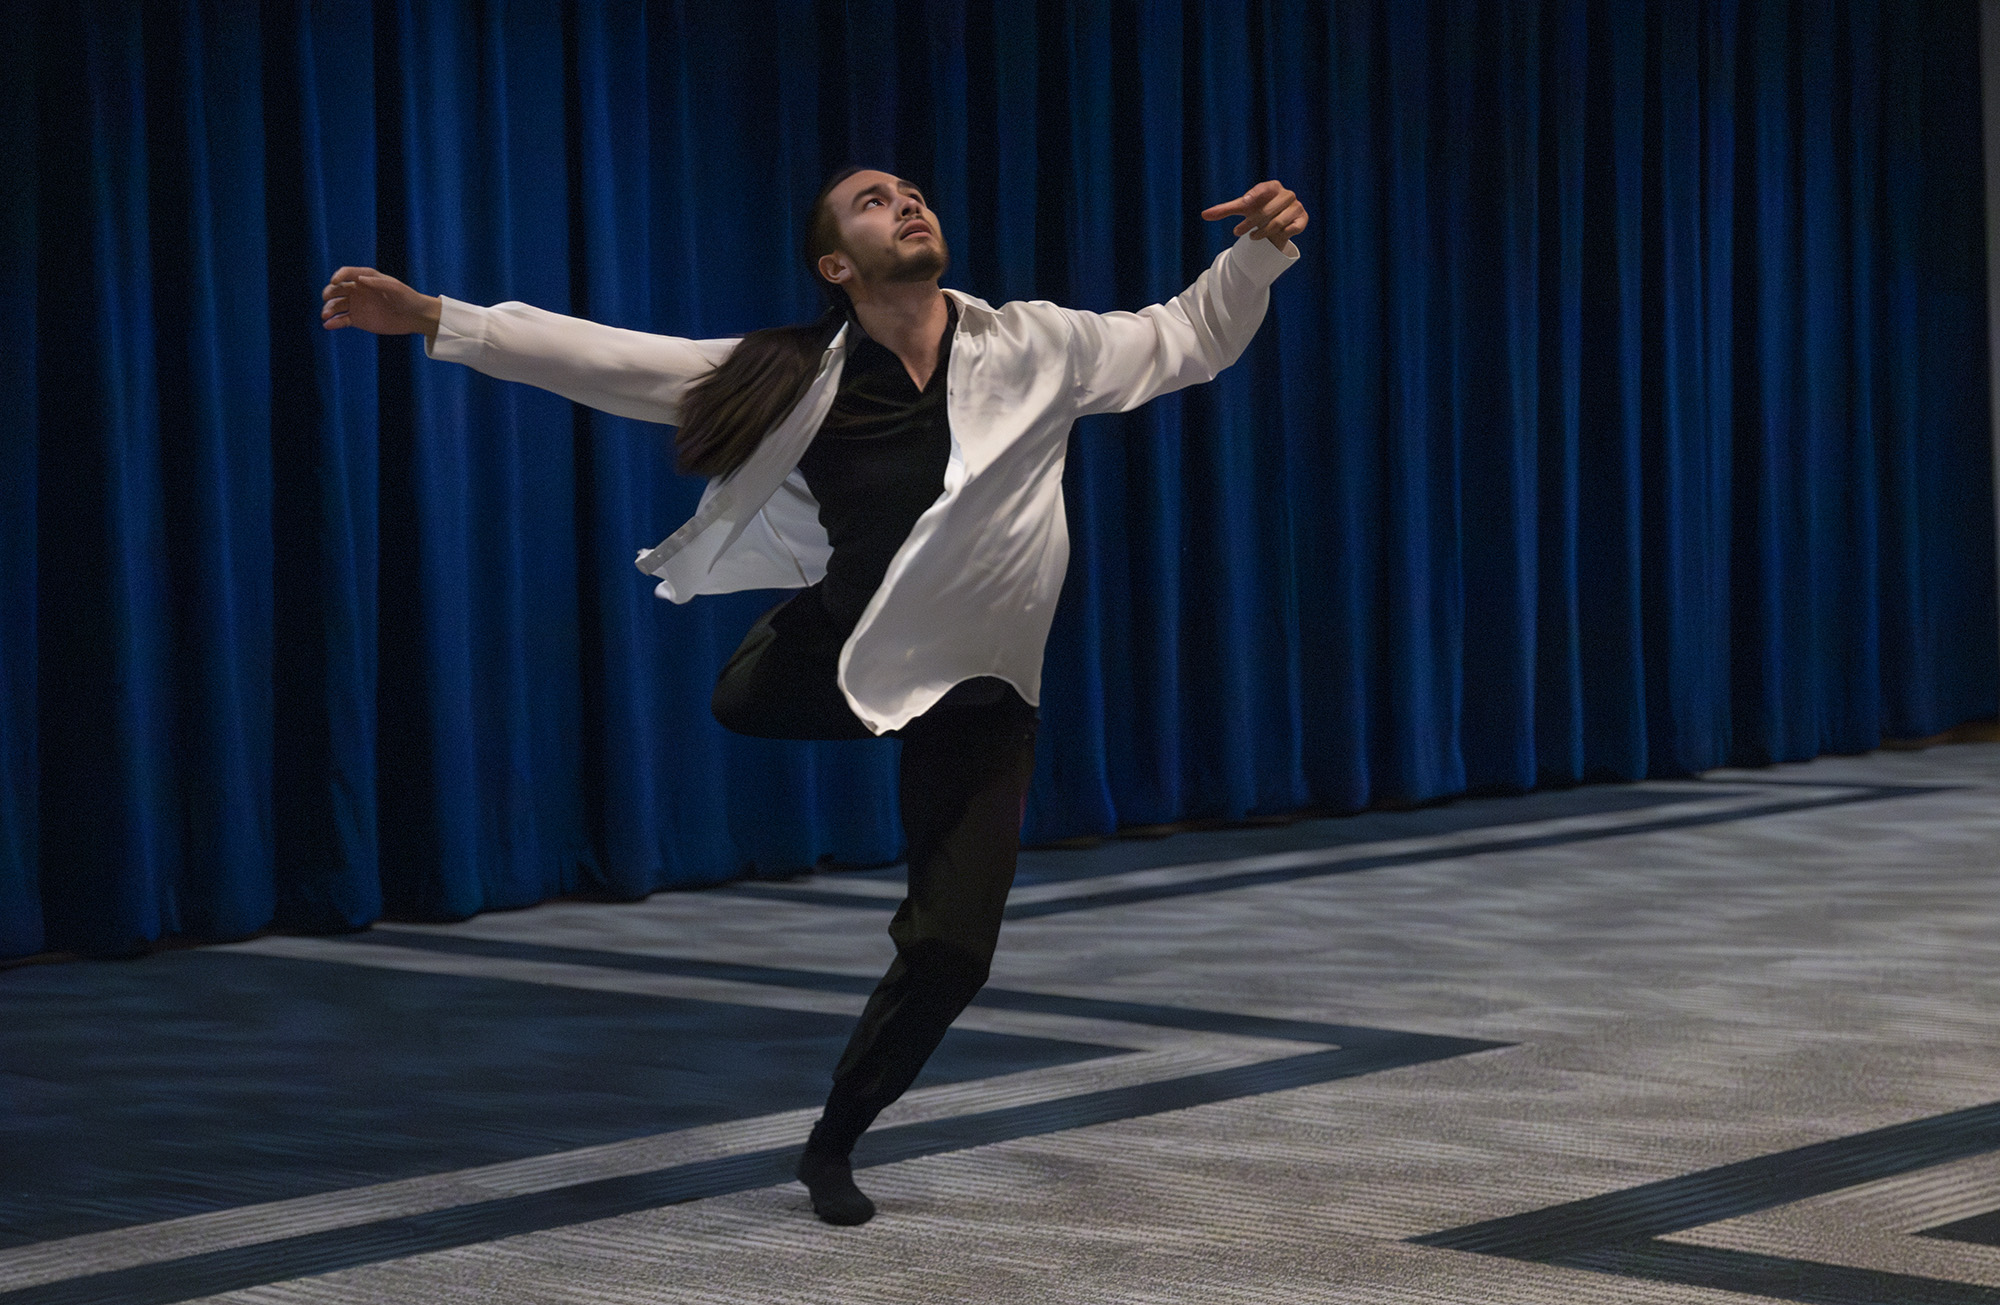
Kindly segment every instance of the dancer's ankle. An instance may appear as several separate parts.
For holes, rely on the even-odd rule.
[[[837,1118],[835,1112],[829,1108],[813,1126],[805,1147],[808,1154],[847,1160],[866,1125],[855,1127],[853,1121]]]

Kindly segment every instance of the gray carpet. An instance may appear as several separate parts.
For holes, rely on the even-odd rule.
[[[0,975],[8,1032],[0,1042],[0,1305],[76,1302],[938,1302],[2000,1302],[2000,744],[1971,744],[1649,783],[1025,854],[992,982],[914,1089],[863,1142],[859,1178],[882,1212],[860,1230],[818,1225],[788,1171],[847,1025],[886,959],[897,872],[840,873],[608,905],[561,903],[442,928],[390,926],[342,939],[273,938],[134,961],[23,967]]]

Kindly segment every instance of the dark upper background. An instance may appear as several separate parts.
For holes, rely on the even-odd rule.
[[[810,314],[797,212],[831,166],[862,161],[919,179],[948,227],[953,283],[985,296],[1129,309],[1177,292],[1228,238],[1195,213],[1270,175],[1298,189],[1314,216],[1257,343],[1219,383],[1078,429],[1067,481],[1075,557],[1049,651],[1030,841],[1181,818],[1365,805],[1857,750],[1994,713],[1996,658],[1976,6],[1968,0],[1119,3],[443,4],[2,4],[0,305],[0,953],[123,952],[165,935],[353,927],[382,914],[444,919],[582,889],[617,896],[811,864],[897,857],[892,743],[786,745],[728,737],[705,710],[714,671],[771,593],[662,604],[630,561],[684,519],[701,487],[669,473],[659,431],[421,359],[414,342],[319,331],[317,290],[339,263],[373,264],[431,290],[485,303],[514,298],[631,327],[715,336]]]

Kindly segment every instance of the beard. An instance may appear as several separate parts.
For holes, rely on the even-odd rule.
[[[948,266],[949,258],[948,248],[941,234],[933,232],[931,241],[908,246],[899,245],[867,270],[869,280],[886,283],[919,283],[941,278]]]

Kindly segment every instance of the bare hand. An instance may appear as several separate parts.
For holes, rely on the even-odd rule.
[[[438,328],[442,302],[436,297],[423,295],[397,279],[371,268],[343,267],[336,271],[323,291],[322,324],[328,331],[353,326],[378,334],[395,335],[418,333],[433,336]]]
[[[1202,219],[1212,221],[1231,216],[1242,217],[1231,235],[1239,236],[1251,231],[1255,237],[1268,240],[1281,251],[1289,251],[1289,238],[1305,228],[1309,220],[1308,214],[1293,192],[1274,180],[1259,183],[1238,199],[1210,207],[1202,212]]]

